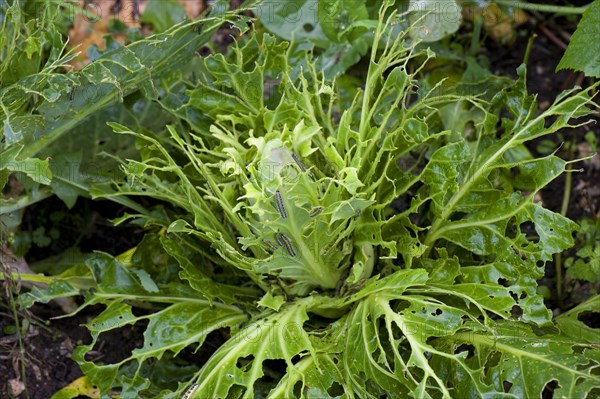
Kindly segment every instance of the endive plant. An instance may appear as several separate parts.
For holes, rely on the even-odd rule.
[[[94,340],[73,353],[84,372],[106,397],[195,398],[539,398],[544,390],[565,398],[583,398],[598,392],[600,352],[589,328],[577,320],[578,309],[562,323],[555,323],[536,288],[547,260],[572,245],[575,223],[533,201],[537,191],[565,171],[566,162],[555,156],[523,160],[516,153],[525,142],[573,125],[569,121],[592,113],[591,87],[561,94],[551,106],[539,114],[535,97],[527,95],[524,66],[519,69],[519,79],[494,93],[466,93],[460,87],[440,95],[440,85],[426,90],[418,85],[420,66],[435,54],[393,30],[400,16],[384,4],[376,30],[366,79],[361,86],[323,78],[302,47],[267,36],[252,35],[226,55],[209,55],[192,77],[162,81],[154,100],[181,122],[177,127],[168,127],[168,136],[111,123],[114,132],[134,136],[142,159],[121,161],[127,179],[96,188],[92,195],[103,198],[146,196],[159,203],[152,212],[124,215],[120,222],[131,219],[148,227],[149,232],[140,246],[116,258],[100,252],[87,261],[87,273],[81,267],[56,278],[47,290],[34,289],[23,301],[48,300],[57,296],[84,294],[85,305],[104,304],[107,308],[87,325]],[[118,363],[104,364],[86,357],[103,333],[136,323],[145,326],[144,344]],[[208,334],[221,330],[224,342],[199,368],[182,361],[182,350],[204,351]],[[522,184],[533,188],[526,192],[515,191]]]

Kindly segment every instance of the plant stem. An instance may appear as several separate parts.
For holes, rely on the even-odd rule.
[[[473,35],[471,41],[469,55],[475,57],[480,46],[481,35],[481,31],[483,24],[483,19],[479,16],[475,16],[473,21],[474,25]]]
[[[560,308],[564,307],[563,306],[563,281],[562,258],[562,253],[557,253],[555,256],[556,289],[557,300]],[[572,175],[568,172],[571,168],[571,164],[569,162],[566,166],[566,172],[563,199],[561,207],[561,215],[566,217],[567,212],[570,200],[570,195],[572,184]]]
[[[571,14],[583,14],[586,10],[590,4],[583,6],[579,7],[569,6],[564,6],[545,4],[541,4],[518,1],[519,0],[497,0],[494,2],[500,5],[528,10],[552,13]]]
[[[528,65],[528,63],[530,56],[531,51],[534,40],[537,38],[537,34],[533,33],[531,37],[529,39],[526,49],[523,61],[523,64]]]

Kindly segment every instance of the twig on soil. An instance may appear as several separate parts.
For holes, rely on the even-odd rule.
[[[564,51],[567,49],[567,44],[565,43],[557,36],[545,26],[543,25],[539,25],[538,28],[541,32],[545,36],[554,44],[560,48]]]

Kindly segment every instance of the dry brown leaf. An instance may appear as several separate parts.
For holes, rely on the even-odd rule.
[[[482,18],[483,22],[483,27],[490,37],[496,41],[505,44],[513,42],[516,38],[516,32],[515,28],[527,22],[528,16],[526,12],[521,9],[515,8],[512,10],[512,14],[506,14],[496,3],[492,3],[484,7],[463,7],[463,19],[472,21],[477,18]]]

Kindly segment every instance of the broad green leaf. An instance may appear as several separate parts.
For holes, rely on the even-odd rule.
[[[570,69],[584,72],[585,75],[593,77],[600,77],[600,43],[596,40],[600,33],[600,3],[594,0],[585,11],[581,20],[578,25],[576,30],[572,36],[566,51],[555,70]]]
[[[369,17],[367,7],[366,9],[365,0],[357,0],[343,1],[338,0],[334,1],[318,1],[318,20],[320,25],[328,39],[334,42],[340,41],[341,34],[357,21],[365,20]]]
[[[145,9],[140,21],[152,25],[155,33],[162,32],[183,21],[187,18],[187,16],[182,4],[174,0],[165,0],[159,1],[149,2]]]
[[[311,39],[323,42],[327,40],[320,22],[319,13],[318,2],[313,0],[294,0],[283,3],[281,2],[267,0],[259,3],[256,8],[256,15],[267,29],[273,33],[286,40],[290,40]]]
[[[410,30],[413,37],[426,42],[438,41],[444,37],[457,31],[460,26],[462,19],[461,7],[457,4],[455,0],[444,0],[440,1],[428,0],[411,0],[409,4],[410,19],[412,26]]]

